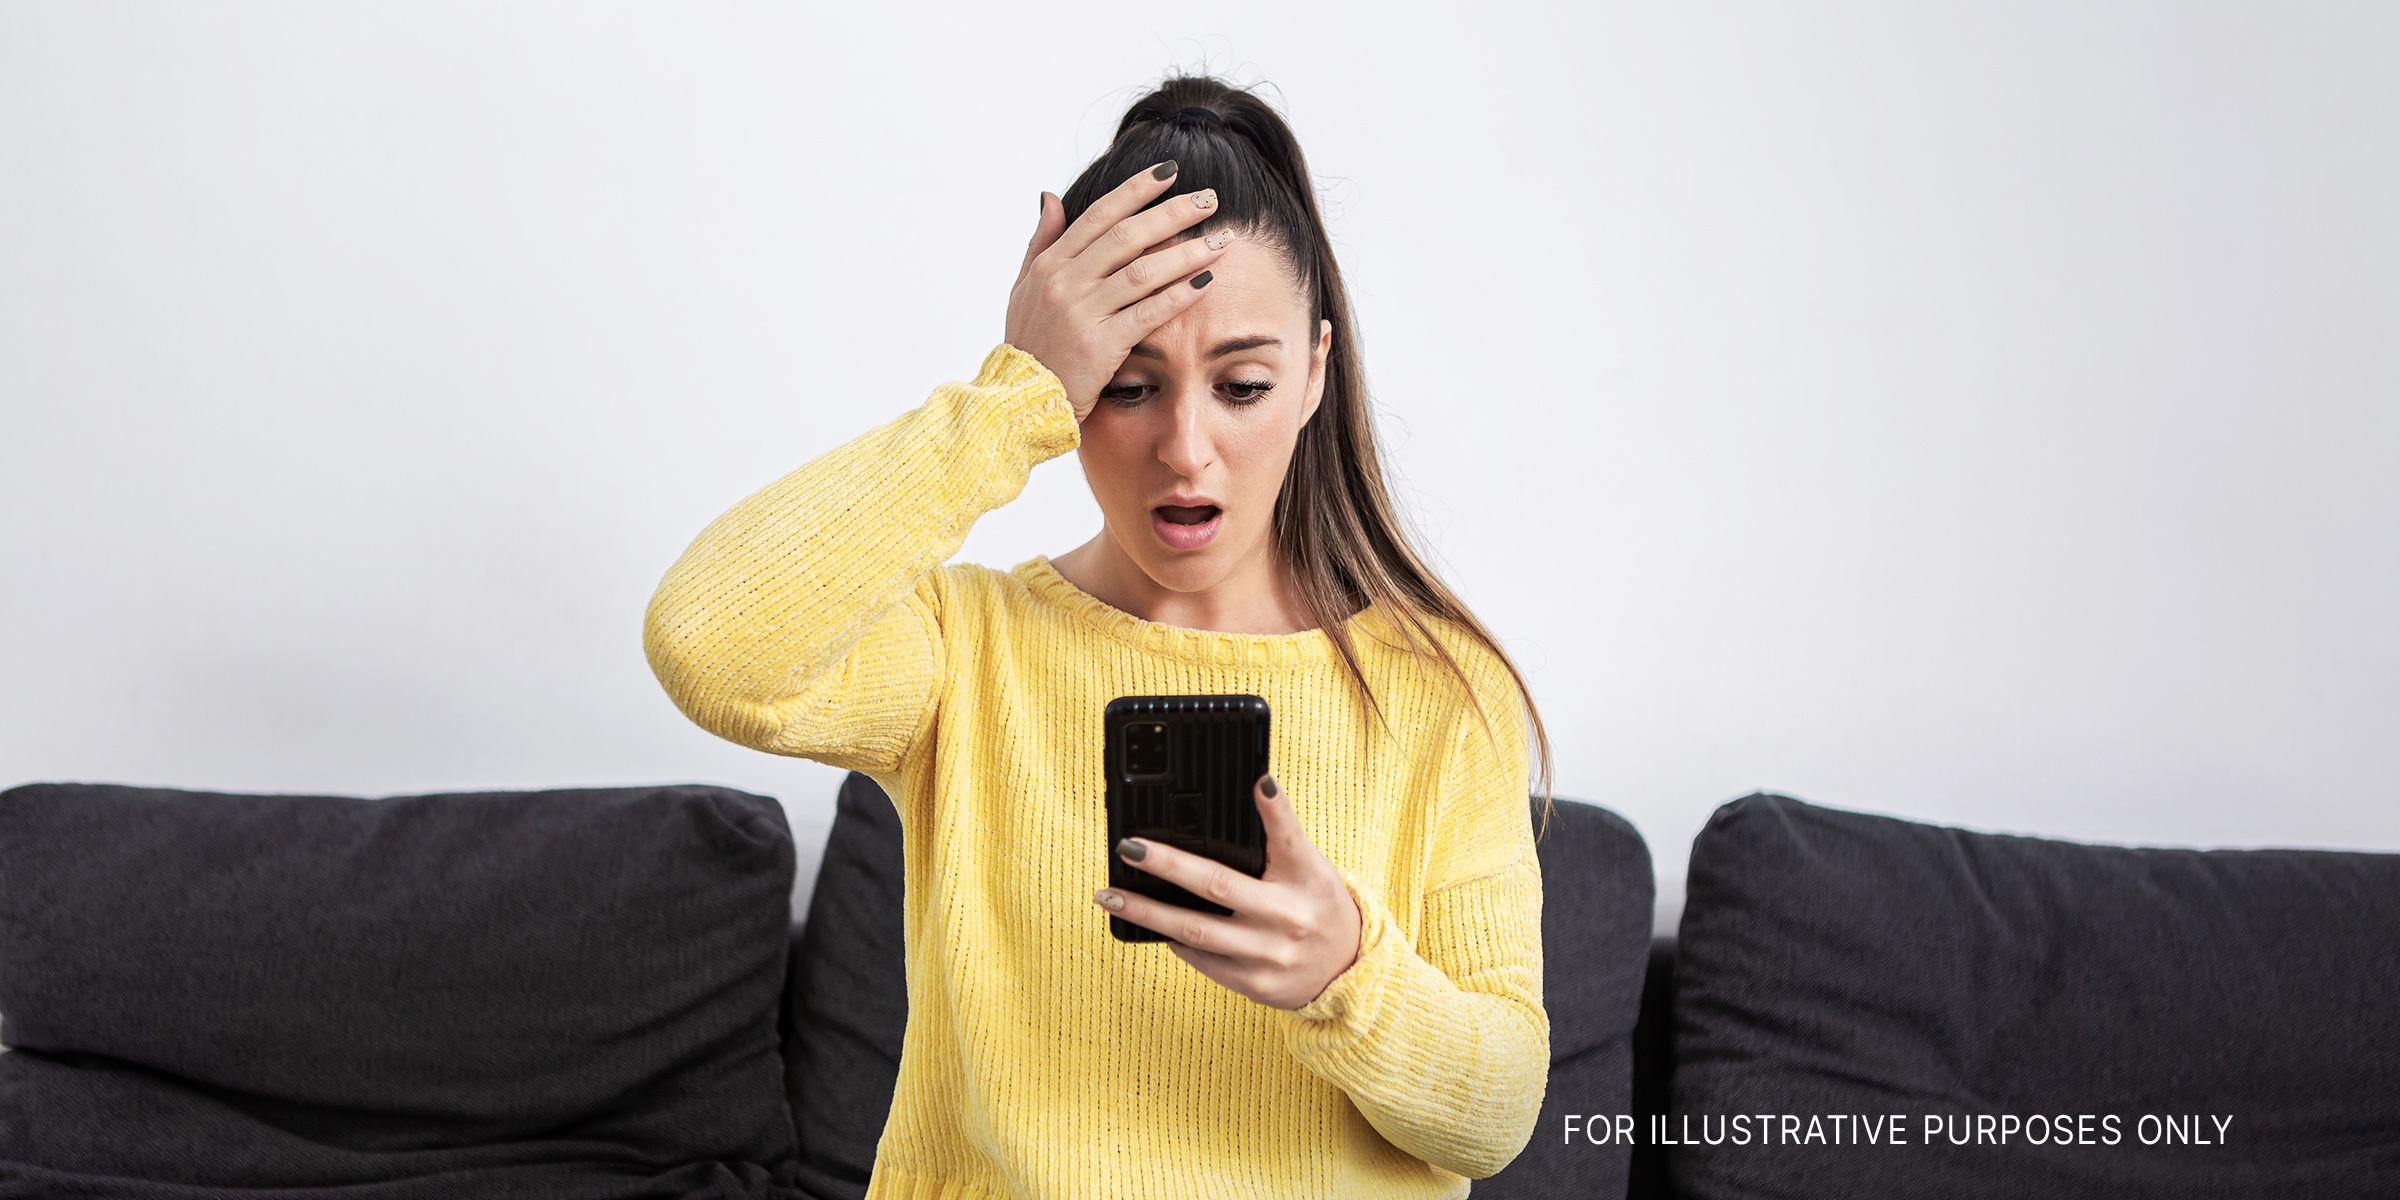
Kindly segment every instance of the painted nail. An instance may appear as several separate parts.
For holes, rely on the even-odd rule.
[[[1047,193],[1045,192],[1038,197],[1038,211],[1046,215],[1047,207]]]
[[[1266,798],[1273,799],[1280,795],[1280,787],[1276,779],[1270,775],[1263,780],[1261,789]]]
[[[1217,196],[1213,188],[1190,193],[1190,199],[1196,208],[1204,209],[1213,209],[1217,203]]]
[[[1204,271],[1190,279],[1190,286],[1195,289],[1205,288],[1213,278],[1213,272]],[[1138,859],[1139,854],[1132,856]]]
[[[1113,891],[1103,890],[1095,893],[1095,901],[1098,905],[1111,912],[1121,912],[1125,906],[1124,897]]]
[[[1126,860],[1137,862],[1142,861],[1146,856],[1148,847],[1129,838],[1120,840],[1116,847],[1117,853]]]
[[[1153,168],[1152,173],[1154,180],[1164,181],[1173,177],[1179,172],[1179,164],[1174,160],[1167,160]]]
[[[1209,250],[1223,250],[1230,242],[1233,236],[1228,232],[1221,231],[1210,234],[1205,240]]]

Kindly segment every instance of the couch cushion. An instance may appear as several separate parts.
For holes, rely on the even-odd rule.
[[[0,1061],[0,1195],[47,1194],[73,1178],[96,1194],[155,1195],[140,1180],[212,1188],[285,1188],[294,1196],[376,1183],[373,1194],[768,1195],[793,1154],[774,1023],[783,975],[793,850],[779,805],[765,798],[701,786],[356,799],[214,794],[107,786],[33,785],[0,794],[0,1038],[15,1049]]]
[[[843,783],[793,965],[788,1007],[789,1098],[799,1138],[801,1187],[819,1200],[861,1200],[894,1092],[908,1014],[903,918],[904,858],[897,810],[883,790],[864,774],[851,773]]]
[[[829,1200],[857,1200],[863,1193],[894,1089],[907,1012],[903,943],[901,835],[893,804],[873,781],[854,772],[843,785],[790,989],[791,1100],[803,1151],[802,1179],[810,1194]],[[1562,800],[1537,846],[1544,878],[1545,999],[1552,1026],[1552,1075],[1540,1124],[1526,1151],[1507,1169],[1473,1187],[1477,1197],[1622,1195],[1627,1174],[1626,1147],[1561,1141],[1564,1114],[1629,1113],[1629,1037],[1636,1017],[1652,921],[1653,883],[1646,844],[1627,822],[1603,808]]]
[[[1696,1198],[1907,1196],[2269,1197],[2372,1194],[2400,1173],[2400,979],[2391,966],[2400,935],[2400,856],[2336,852],[2133,849],[1964,832],[1756,795],[1720,808],[1694,846],[1677,964],[1674,1115],[1669,1164],[1681,1191]],[[1775,1144],[1762,1144],[1757,1117],[1771,1119]]]

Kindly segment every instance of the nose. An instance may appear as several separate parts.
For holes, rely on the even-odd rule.
[[[1162,431],[1158,452],[1158,459],[1182,478],[1196,478],[1216,460],[1215,445],[1209,422],[1213,414],[1206,388],[1186,385],[1176,388],[1172,403],[1167,407],[1168,426]]]

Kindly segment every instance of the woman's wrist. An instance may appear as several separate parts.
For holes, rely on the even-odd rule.
[[[1354,876],[1343,870],[1339,876],[1356,912],[1358,927],[1348,960],[1307,1003],[1288,1010],[1302,1020],[1322,1021],[1338,1019],[1354,1005],[1358,992],[1375,969],[1370,956],[1381,951],[1382,931],[1376,919],[1381,913],[1380,905],[1364,893]]]

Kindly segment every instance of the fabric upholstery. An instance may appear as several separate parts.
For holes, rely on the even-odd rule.
[[[774,1196],[793,1152],[774,1023],[784,970],[793,848],[779,805],[765,798],[703,786],[423,796],[387,799],[216,794],[110,786],[28,785],[0,795],[0,1042],[0,1195],[178,1196],[270,1187],[285,1195]]]
[[[786,997],[791,1033],[786,1047],[790,1103],[797,1127],[802,1188],[822,1200],[862,1200],[873,1165],[876,1145],[891,1105],[908,1014],[903,943],[903,860],[897,811],[882,789],[863,774],[851,773],[842,785]]]
[[[2392,1195],[2400,1174],[2400,855],[2314,852],[2135,849],[1963,832],[1757,794],[1721,808],[1695,843],[1675,969],[1674,1127],[1703,1140],[1713,1124],[1735,1114],[1818,1117],[1828,1141],[1832,1115],[1901,1115],[1904,1144],[1732,1145],[1729,1125],[1714,1125],[1723,1142],[1668,1149],[1673,1180],[1685,1195],[1701,1198],[1890,1196],[2203,1198]],[[2058,1144],[2049,1132],[2062,1116],[2078,1137],[2116,1144]]]

